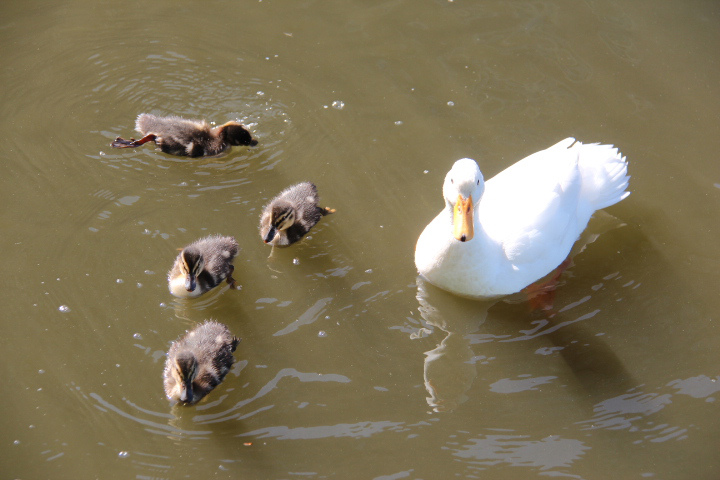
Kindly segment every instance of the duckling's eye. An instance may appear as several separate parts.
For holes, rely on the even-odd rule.
[[[451,184],[454,184],[454,179],[451,178]]]

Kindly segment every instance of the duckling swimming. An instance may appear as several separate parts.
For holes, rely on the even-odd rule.
[[[234,362],[233,353],[236,349],[239,339],[232,335],[227,326],[218,322],[209,320],[189,332],[183,337],[173,342],[168,352],[164,372],[164,388],[167,398],[174,403],[193,404],[198,402],[223,381]]]
[[[303,182],[285,189],[265,206],[260,220],[260,235],[265,243],[280,247],[288,246],[300,240],[324,216],[335,212],[335,210],[327,207],[323,208],[317,205],[319,199],[316,186],[309,182]]]
[[[232,276],[235,267],[231,263],[237,254],[239,249],[237,241],[231,236],[225,237],[218,235],[212,235],[196,241],[187,246],[181,251],[168,275],[170,293],[177,297],[184,298],[192,298],[197,297],[211,290],[225,280],[234,288],[238,288]]]
[[[160,117],[150,114],[140,114],[136,121],[136,130],[145,136],[139,140],[132,138],[128,141],[118,136],[110,145],[116,148],[134,148],[151,141],[155,142],[163,152],[173,155],[195,157],[218,155],[231,146],[237,146],[244,145],[255,146],[258,142],[252,138],[248,130],[240,123],[231,121],[219,126],[212,128],[204,121],[190,120],[175,116]]]

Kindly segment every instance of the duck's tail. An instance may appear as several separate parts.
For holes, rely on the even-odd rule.
[[[579,169],[583,179],[582,195],[588,200],[595,210],[601,209],[612,205],[624,199],[630,194],[627,190],[630,177],[627,174],[627,159],[613,145],[585,144],[576,141],[569,149],[577,151]]]

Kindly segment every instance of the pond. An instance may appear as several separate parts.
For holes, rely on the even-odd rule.
[[[104,3],[86,2],[6,2],[0,24],[2,124],[5,135],[0,189],[3,263],[2,365],[4,426],[0,432],[2,478],[311,478],[424,479],[447,478],[719,478],[720,386],[719,210],[720,12],[717,2],[525,1],[244,1]],[[556,292],[554,315],[532,309],[519,297],[489,302],[464,300],[432,287],[417,276],[413,258],[417,237],[443,206],[442,179],[457,158],[474,157],[488,179],[521,158],[571,136],[585,143],[613,144],[628,158],[631,196],[595,216]],[[196,406],[172,407],[163,394],[162,372],[169,344],[205,319],[224,322],[241,341],[226,380]],[[130,137],[139,113],[245,123],[259,145],[233,148],[221,156],[196,159],[167,155],[150,143],[134,149],[111,149],[116,136]],[[169,294],[166,277],[179,248],[214,232],[236,237],[240,246],[233,275],[242,289],[233,292],[226,284],[197,299],[179,300]],[[298,244],[282,250],[262,244],[258,226],[262,207],[285,187],[303,181],[316,183],[322,207],[335,208]]]

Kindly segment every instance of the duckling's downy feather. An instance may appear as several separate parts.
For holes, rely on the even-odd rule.
[[[234,269],[232,262],[238,253],[239,247],[234,237],[230,236],[211,235],[207,237],[197,240],[184,248],[177,257],[168,275],[169,289],[172,294],[179,297],[195,297],[203,294],[220,284],[224,279],[234,286],[234,280],[232,276]],[[189,292],[185,287],[188,273],[185,269],[194,265],[202,260],[203,266],[194,280],[195,288]]]
[[[334,213],[334,209],[318,207],[319,198],[316,185],[309,182],[303,182],[287,188],[274,198],[264,207],[260,223],[260,230],[261,236],[266,243],[281,247],[290,245],[298,241],[309,232],[312,227],[316,225],[323,216]]]
[[[191,404],[196,403],[222,382],[224,378],[234,363],[234,358],[232,354],[236,349],[239,339],[233,335],[225,325],[215,321],[209,320],[194,329],[173,343],[169,349],[163,375],[165,393],[169,400]],[[191,386],[191,391],[184,391],[185,384],[177,380],[187,380]],[[179,373],[180,379],[175,377]]]
[[[218,155],[231,146],[248,145],[253,146],[257,144],[249,132],[242,124],[232,121],[219,126],[213,127],[203,120],[190,120],[175,116],[160,117],[145,113],[139,115],[136,120],[136,130],[144,136],[139,140],[125,140],[120,137],[110,144],[117,148],[133,148],[148,142],[155,142],[163,152],[174,155],[196,157]]]

